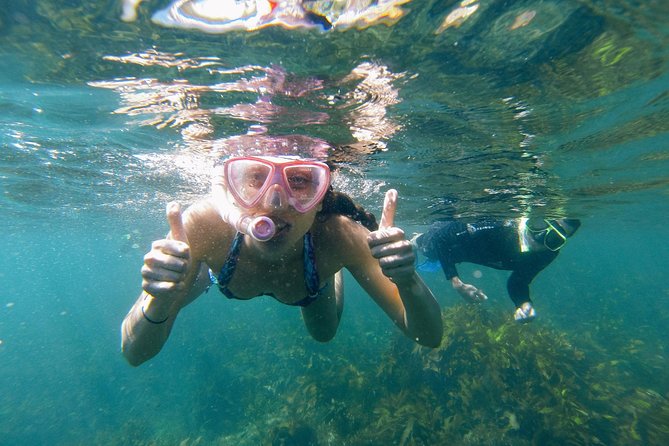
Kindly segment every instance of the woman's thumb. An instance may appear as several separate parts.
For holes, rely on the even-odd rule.
[[[169,202],[166,209],[166,214],[168,222],[170,228],[171,238],[177,240],[188,243],[186,232],[183,224],[181,207],[178,202]]]
[[[389,189],[386,193],[384,200],[383,210],[379,227],[383,229],[391,227],[394,225],[395,211],[396,211],[398,192],[394,189]]]

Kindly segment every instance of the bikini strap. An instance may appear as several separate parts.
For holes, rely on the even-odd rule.
[[[305,286],[306,286],[309,298],[314,298],[318,296],[320,291],[320,280],[317,268],[314,245],[313,244],[313,238],[310,232],[307,232],[304,237],[304,244],[303,261],[305,277]]]
[[[226,288],[233,276],[236,268],[242,244],[244,236],[242,232],[237,232],[230,247],[226,260],[220,271],[217,279],[219,288]]]

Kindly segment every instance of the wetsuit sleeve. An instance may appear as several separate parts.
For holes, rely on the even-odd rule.
[[[467,237],[467,232],[466,225],[453,221],[448,224],[443,226],[435,236],[434,241],[436,249],[436,253],[442,268],[447,279],[449,280],[458,275],[456,267],[456,263],[458,263],[458,253],[463,247],[462,245]]]
[[[441,266],[447,279],[449,280],[458,275],[455,265],[464,259],[463,253],[466,252],[469,246],[469,236],[466,224],[452,220],[435,222],[419,243],[422,253],[432,260],[439,260]]]
[[[529,286],[535,277],[556,258],[558,253],[546,251],[534,254],[521,263],[516,269],[514,269],[507,282],[507,288],[509,296],[514,303],[516,307],[520,307],[524,302],[531,302],[530,295]]]
[[[458,273],[454,262],[451,257],[449,249],[441,249],[438,254],[439,261],[446,277],[449,280],[458,275]]]

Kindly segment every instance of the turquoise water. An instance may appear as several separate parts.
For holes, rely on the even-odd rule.
[[[0,5],[0,169],[3,264],[0,273],[0,445],[200,445],[667,444],[669,437],[669,375],[667,371],[669,308],[667,227],[669,154],[669,9],[665,2],[601,1],[484,1],[459,27],[442,25],[460,2],[414,1],[405,4],[396,23],[326,31],[269,26],[253,32],[237,30],[218,35],[152,24],[150,15],[170,2],[142,2],[136,22],[122,22],[120,2],[17,1]],[[210,292],[181,314],[167,345],[156,358],[136,369],[126,365],[120,353],[120,322],[139,292],[141,259],[153,240],[165,234],[164,207],[170,199],[190,203],[207,191],[212,161],[238,148],[251,128],[265,136],[303,134],[330,142],[328,157],[339,167],[334,183],[378,215],[386,188],[395,187],[400,195],[397,221],[408,233],[424,230],[434,219],[454,210],[465,219],[478,216],[563,215],[582,219],[583,225],[558,258],[531,286],[539,319],[522,328],[511,323],[512,305],[504,293],[507,273],[468,265],[460,267],[463,280],[477,283],[491,298],[484,306],[466,307],[440,273],[423,273],[443,308],[447,331],[443,346],[434,352],[412,347],[349,278],[343,324],[332,343],[318,344],[309,338],[296,311],[268,299],[235,303]]]

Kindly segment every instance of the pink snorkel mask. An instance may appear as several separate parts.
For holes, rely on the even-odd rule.
[[[308,212],[318,205],[326,194],[330,184],[330,170],[325,163],[303,159],[298,157],[270,156],[232,157],[223,163],[225,186],[240,207],[248,209],[261,205],[271,208],[283,207],[289,205],[302,214]],[[249,234],[259,241],[266,241],[272,238],[275,232],[274,222],[268,217],[263,216],[255,218],[233,211],[233,206],[227,206],[228,211],[224,214],[224,219],[239,231]]]
[[[265,203],[271,206],[285,206],[284,200],[300,213],[308,212],[318,205],[325,195],[330,185],[330,170],[325,163],[290,157],[252,157],[237,157],[229,159],[224,162],[224,175],[226,186],[239,205],[247,209],[255,207],[265,198]]]

